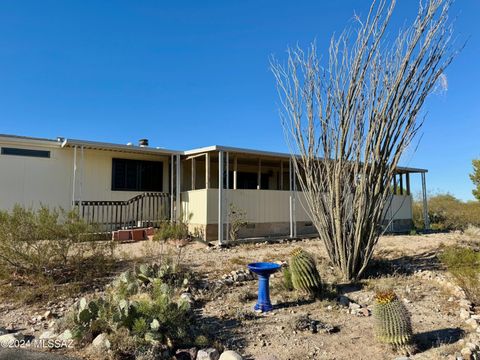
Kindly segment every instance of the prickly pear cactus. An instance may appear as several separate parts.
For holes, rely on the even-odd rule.
[[[289,264],[291,275],[292,284],[295,289],[306,292],[313,296],[318,296],[321,291],[321,279],[317,269],[315,261],[312,255],[300,248],[296,248],[291,254]]]
[[[404,353],[408,355],[414,352],[413,339],[413,334],[411,324],[410,315],[405,306],[393,291],[385,291],[376,293],[373,314],[375,318],[375,335],[379,341],[391,345],[394,350]]]

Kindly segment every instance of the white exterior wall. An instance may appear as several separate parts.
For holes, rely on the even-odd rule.
[[[24,140],[0,141],[0,147],[9,147],[51,151],[51,158],[46,158],[6,155],[0,155],[0,209],[9,210],[16,204],[28,207],[38,208],[41,204],[51,207],[62,207],[69,210],[72,204],[74,148],[62,148],[54,142],[47,144],[33,142],[29,143]],[[80,148],[77,148],[76,200],[106,201],[115,200],[129,200],[140,192],[120,191],[111,191],[112,171],[112,158],[120,158],[142,160],[163,161],[164,165],[163,176],[163,191],[168,193],[169,185],[169,156],[157,155],[133,154],[121,152],[85,149],[83,162]]]
[[[225,204],[225,213],[227,213],[230,202],[240,209],[246,212],[246,221],[250,223],[264,223],[289,222],[289,203],[290,191],[262,190],[246,190],[242,189],[234,190],[228,190],[224,189],[224,196],[226,197]],[[214,224],[218,223],[218,189],[200,189],[182,193],[182,205],[183,213],[191,215],[190,222],[194,224]],[[395,220],[412,218],[412,201],[411,196],[394,195],[391,206],[386,212],[389,219],[393,218]],[[302,192],[296,192],[296,200],[295,221],[311,221],[307,211],[302,204],[304,200],[304,196]]]

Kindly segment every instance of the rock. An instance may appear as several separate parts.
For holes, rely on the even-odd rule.
[[[41,340],[47,340],[55,338],[57,335],[52,331],[47,331],[49,330],[45,331],[39,336],[40,341]]]
[[[92,346],[98,350],[109,350],[111,345],[110,342],[106,333],[102,333],[95,337],[95,338],[92,343]]]
[[[0,348],[5,347],[13,347],[17,341],[21,341],[24,339],[24,335],[19,332],[15,332],[17,333],[11,333],[3,335],[0,336]]]
[[[243,360],[243,357],[236,352],[231,350],[226,350],[228,351],[224,351],[220,356],[219,360]]]
[[[407,357],[398,357],[396,358],[394,359],[396,360],[411,360]]]
[[[193,347],[194,348],[186,349],[178,349],[176,352],[174,359],[177,360],[195,360],[197,357],[197,348]]]
[[[472,357],[472,351],[468,348],[464,348],[461,350],[461,354],[464,359],[465,360],[470,360],[474,359]]]
[[[349,309],[352,310],[357,310],[361,308],[362,307],[358,304],[353,302],[350,302],[348,305]]]
[[[196,360],[218,360],[220,356],[218,351],[214,348],[206,348],[208,349],[203,349],[198,351]]]
[[[63,341],[67,341],[72,339],[73,337],[71,331],[68,329],[61,334],[57,337],[58,340]]]
[[[467,320],[466,319],[465,323],[474,329],[477,329],[478,328],[478,324],[477,320],[476,320],[472,318],[471,318]]]
[[[347,307],[348,307],[350,303],[350,299],[346,296],[342,295],[337,298],[338,303],[342,306]]]
[[[180,299],[181,299],[189,303],[189,304],[193,304],[194,303],[192,294],[188,292],[185,292],[180,295]]]
[[[0,336],[3,335],[7,334],[8,332],[6,328],[4,327],[0,327]]]
[[[469,319],[471,314],[469,313],[471,312],[463,308],[461,308],[460,311],[460,318],[464,320]]]
[[[51,319],[53,316],[52,312],[49,310],[48,310],[44,313],[43,318],[46,319]]]

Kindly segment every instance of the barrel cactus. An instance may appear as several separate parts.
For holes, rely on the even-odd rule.
[[[317,269],[315,261],[312,255],[300,248],[296,248],[291,254],[289,265],[293,287],[297,290],[303,291],[310,294],[312,296],[319,296],[321,289],[321,279]]]
[[[376,322],[375,327],[375,335],[380,342],[391,345],[393,349],[410,355],[414,351],[413,340],[413,335],[410,316],[404,304],[398,298],[396,294],[392,291],[377,292],[375,299],[375,303],[373,311]]]

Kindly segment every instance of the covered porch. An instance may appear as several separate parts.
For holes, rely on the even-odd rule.
[[[289,154],[267,152],[227,147],[213,146],[184,152],[181,162],[181,205],[183,217],[188,218],[191,230],[201,234],[207,241],[218,240],[220,244],[231,241],[230,230],[232,223],[231,207],[244,212],[247,225],[241,228],[238,234],[239,239],[262,237],[286,237],[295,238],[301,235],[314,235],[316,231],[304,206],[304,195],[297,187],[297,181],[292,166]],[[425,170],[419,169],[400,168],[392,183],[393,192],[391,205],[385,215],[384,226],[391,232],[410,231],[412,224],[412,201],[410,185],[410,173],[421,173],[424,197],[424,208],[426,209]]]

